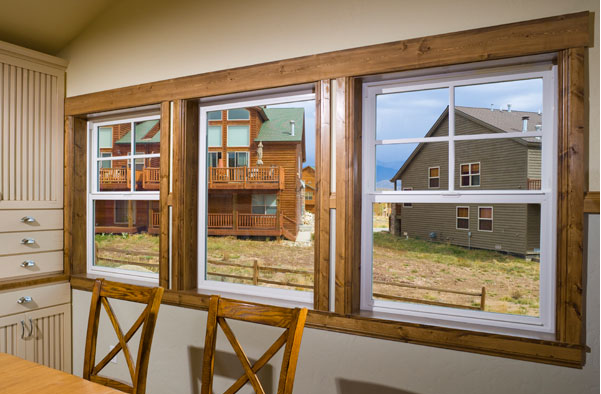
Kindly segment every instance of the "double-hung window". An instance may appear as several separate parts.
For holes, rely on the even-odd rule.
[[[552,339],[555,331],[555,291],[556,165],[556,67],[548,62],[528,65],[491,68],[436,75],[416,74],[395,75],[395,79],[364,81],[362,167],[361,309],[374,315],[412,322],[538,338]],[[395,204],[399,229],[393,233],[374,231],[375,205],[379,203]],[[390,177],[383,167],[395,169],[393,181],[401,185],[400,190],[380,190],[375,184]],[[526,190],[527,177],[542,179],[541,190]],[[487,170],[487,184],[481,184],[481,167]]]
[[[88,208],[87,237],[89,246],[87,259],[88,272],[119,277],[133,277],[144,280],[157,281],[159,264],[159,211],[158,207],[159,193],[159,173],[160,153],[160,115],[153,115],[129,119],[89,121],[89,132],[88,197],[87,204]]]
[[[301,165],[315,166],[315,95],[312,85],[288,92],[235,95],[226,97],[201,99],[200,106],[198,253],[198,288],[214,293],[233,294],[237,297],[267,302],[311,306],[313,301],[314,265],[313,224],[303,226],[303,198],[297,187],[301,181]],[[225,159],[228,166],[208,170],[205,163],[215,163],[215,152],[211,152],[211,129],[217,113],[223,114],[227,135]],[[304,240],[296,244],[281,241]]]

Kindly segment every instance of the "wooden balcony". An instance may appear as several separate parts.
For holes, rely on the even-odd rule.
[[[260,190],[284,190],[284,167],[210,167],[208,173],[208,185],[209,189]]]
[[[131,169],[123,167],[118,168],[100,168],[98,181],[100,186],[100,191],[107,190],[130,190],[131,186]],[[136,190],[159,190],[160,182],[160,168],[144,167],[142,171],[136,171]]]
[[[207,219],[208,235],[254,236],[272,236],[276,237],[283,236],[294,241],[296,237],[283,226],[285,220],[297,223],[282,214],[278,215],[244,214],[242,213],[216,213],[209,214]]]
[[[151,209],[149,212],[150,218],[150,222],[148,226],[148,233],[151,234],[159,234],[160,232],[160,212],[156,211],[155,211]]]

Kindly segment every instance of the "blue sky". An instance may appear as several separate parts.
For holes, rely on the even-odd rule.
[[[315,107],[316,103],[315,100],[309,100],[300,102],[271,105],[266,106],[269,108],[304,108],[305,112],[305,137],[306,159],[305,163],[303,163],[303,167],[310,166],[315,166]]]
[[[449,101],[449,88],[437,89],[379,95],[377,99],[376,110],[376,139],[423,138],[448,105]],[[542,110],[542,79],[532,79],[528,80],[495,83],[458,87],[455,91],[455,106],[463,106],[485,108],[490,108],[492,103],[494,110],[507,109],[507,104],[511,105],[511,110],[537,112]],[[418,144],[397,144],[399,145],[377,147],[376,164],[379,166],[398,170]],[[380,171],[377,175],[377,181],[381,181],[383,174],[387,171]]]

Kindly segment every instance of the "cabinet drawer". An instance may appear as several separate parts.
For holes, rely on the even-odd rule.
[[[0,233],[0,255],[21,254],[36,252],[42,252],[54,250],[59,250],[63,249],[63,230],[57,230],[55,231],[37,231],[6,233]],[[30,243],[25,243],[28,239]]]
[[[63,251],[50,252],[20,255],[4,256],[0,257],[0,279],[9,279],[19,277],[25,277],[57,272],[62,272],[63,268]]]
[[[58,230],[63,228],[63,211],[59,209],[60,210],[0,210],[0,232],[32,231],[33,230]]]
[[[70,283],[60,283],[58,284],[46,285],[35,287],[24,288],[0,292],[0,316],[31,311],[37,309],[66,303],[70,302]],[[20,303],[16,302],[21,299],[25,300],[28,296],[31,300]]]

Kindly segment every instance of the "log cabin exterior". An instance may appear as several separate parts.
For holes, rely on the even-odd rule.
[[[315,175],[315,171],[314,167],[310,166],[306,166],[302,172],[302,181],[303,179],[305,189],[304,194],[304,203],[305,211],[312,213],[315,213],[315,202],[316,190]]]
[[[422,239],[474,248],[496,250],[523,256],[538,254],[540,239],[540,206],[533,204],[431,204],[403,203],[393,204],[390,219],[390,232],[399,236]],[[462,141],[455,142],[455,190],[541,190],[541,141],[535,137],[524,138]],[[448,189],[448,144],[444,142],[419,143],[402,166],[391,180],[397,190],[417,190]],[[541,129],[541,114],[534,112],[489,109],[457,106],[455,110],[455,135],[534,131]],[[425,137],[448,136],[448,107],[427,133]]]
[[[300,108],[276,108],[252,107],[243,109],[216,111],[208,113],[207,133],[208,137],[208,217],[208,235],[259,236],[283,236],[291,240],[296,240],[302,213],[301,167],[305,159],[304,109]]]

